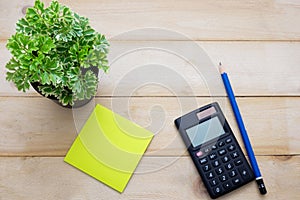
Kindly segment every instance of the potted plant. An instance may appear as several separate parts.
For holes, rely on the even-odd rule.
[[[7,71],[7,80],[14,82],[18,90],[25,92],[32,86],[38,92],[44,96],[54,100],[63,106],[69,107],[81,105],[88,102],[97,93],[98,75],[98,69],[107,72],[109,67],[107,57],[109,44],[104,35],[97,32],[90,26],[87,18],[83,17],[72,11],[66,6],[62,5],[56,1],[52,1],[49,7],[46,8],[40,0],[36,0],[34,6],[27,9],[25,17],[19,20],[16,25],[16,33],[8,40],[7,47],[13,56],[6,65]]]

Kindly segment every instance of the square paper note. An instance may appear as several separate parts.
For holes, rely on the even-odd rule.
[[[81,170],[86,173],[109,186],[118,191],[123,192],[129,180],[153,137],[153,133],[152,133],[123,117],[98,104],[83,127],[81,131],[68,152],[64,160],[66,162]]]

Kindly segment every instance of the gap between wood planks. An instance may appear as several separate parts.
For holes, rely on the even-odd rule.
[[[94,97],[97,98],[140,98],[178,98],[176,97],[184,98],[194,98],[192,97],[199,98],[225,98],[228,96],[218,96],[220,95],[214,96],[205,95],[189,96],[183,96],[179,95],[175,96],[143,96],[138,95],[126,96],[111,96],[107,95],[101,96],[102,95],[98,95]],[[300,97],[300,92],[299,95],[294,94],[288,95],[248,95],[250,96],[244,95],[235,95],[236,98],[286,98],[291,97],[295,98]],[[47,98],[38,94],[32,93],[30,93],[23,96],[5,95],[1,95],[0,93],[0,98],[42,98],[40,99]]]
[[[46,155],[48,154],[42,155],[25,155],[15,154],[12,154],[8,155],[0,155],[0,158],[34,158],[38,157],[43,158],[55,158],[66,157],[63,155]],[[287,160],[293,157],[300,157],[300,154],[291,154],[273,155],[265,155],[261,154],[259,155],[254,155],[257,157],[276,157]],[[147,155],[147,153],[143,155],[143,157],[160,158],[166,157],[167,158],[184,157],[191,157],[188,155]],[[247,154],[246,156],[245,154],[246,158],[248,158]]]
[[[172,39],[168,40],[164,39],[148,40],[143,39],[139,40],[138,39],[134,40],[128,40],[130,39],[122,40],[108,39],[109,41],[118,42],[183,42],[187,41],[204,42],[272,42],[270,43],[277,42],[287,43],[292,42],[300,42],[300,39],[286,39],[288,40],[282,39],[204,39],[198,40],[200,39],[182,40],[178,40]],[[6,43],[9,38],[0,38],[0,43]]]

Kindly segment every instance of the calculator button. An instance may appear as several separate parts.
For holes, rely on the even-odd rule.
[[[240,159],[236,160],[234,162],[236,166],[238,166],[242,164],[242,160]]]
[[[234,185],[237,185],[242,181],[238,178],[233,179],[232,181]]]
[[[208,161],[206,157],[205,157],[201,159],[200,158],[200,162],[199,160],[200,164],[204,164],[208,162],[206,161]]]
[[[217,157],[216,153],[213,153],[209,155],[210,160],[216,159]]]
[[[217,179],[214,179],[210,181],[210,185],[212,186],[216,186],[218,183]]]
[[[209,148],[205,148],[204,151],[206,153],[207,153],[211,150]]]
[[[225,141],[227,143],[229,143],[233,140],[231,138],[227,138]]]
[[[236,150],[234,149],[236,148],[235,145],[231,144],[230,147],[229,145],[227,149],[230,151]]]
[[[229,182],[227,182],[223,184],[223,188],[226,190],[229,190],[231,187],[231,183]]]
[[[219,175],[223,173],[224,171],[222,167],[221,167],[217,169],[216,168],[216,173]]]
[[[221,147],[225,145],[226,144],[222,141],[220,141],[219,143],[218,141],[218,146]]]
[[[222,149],[218,151],[219,155],[222,156],[222,155],[226,154],[226,150],[224,149]]]
[[[233,168],[233,164],[231,163],[229,163],[225,165],[225,167],[228,171],[229,170]]]
[[[222,191],[220,186],[218,186],[214,188],[214,193],[216,194],[220,194]]]
[[[233,152],[231,155],[231,156],[233,159],[238,157],[239,156],[238,152]]]
[[[217,149],[217,146],[216,145],[212,145],[211,149],[212,147],[212,151],[213,150]]]
[[[223,162],[225,163],[229,161],[230,160],[228,156],[224,156],[222,159]]]
[[[206,174],[206,177],[209,179],[211,179],[215,177],[214,173],[212,172],[210,172]]]
[[[243,167],[242,167],[238,169],[240,170],[239,171],[243,179],[246,180],[250,178],[250,175],[248,171]]]
[[[220,181],[223,182],[227,180],[229,178],[225,175],[223,175],[219,177]]]
[[[202,151],[198,151],[196,154],[197,157],[200,157],[204,154],[203,153]]]
[[[233,170],[229,172],[229,176],[231,177],[235,177],[237,175],[237,171],[235,170]]]
[[[211,168],[212,167],[208,164],[204,166],[203,169],[205,172],[209,171]]]
[[[219,160],[214,160],[212,164],[214,167],[218,167],[220,164]]]

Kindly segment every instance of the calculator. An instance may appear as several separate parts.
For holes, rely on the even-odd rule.
[[[217,102],[215,102],[197,109],[175,120],[175,124],[199,173],[204,184],[211,198],[214,199],[232,191],[246,184],[255,179],[253,172],[240,147],[234,135]]]

